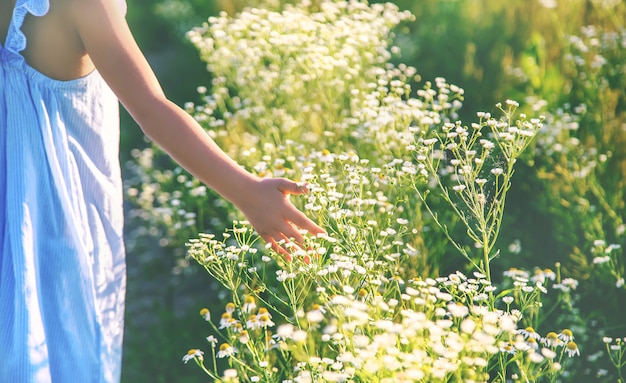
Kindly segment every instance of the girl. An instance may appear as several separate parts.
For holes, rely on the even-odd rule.
[[[289,203],[287,195],[304,193],[307,189],[285,179],[258,179],[244,170],[222,152],[192,118],[165,97],[156,78],[137,46],[125,21],[123,0],[0,0],[0,382],[118,382],[120,378],[125,282],[125,257],[122,238],[122,192],[118,154],[119,142],[118,99],[152,140],[163,147],[176,161],[242,211],[263,239],[280,252],[287,252],[279,244],[279,240],[292,238],[301,243],[298,227],[316,235],[324,231]]]

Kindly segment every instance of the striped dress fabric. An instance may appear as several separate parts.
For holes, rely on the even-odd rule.
[[[120,378],[126,276],[123,240],[123,202],[119,158],[119,102],[97,71],[79,79],[64,82],[51,79],[28,65],[20,53],[28,43],[20,28],[26,15],[44,16],[49,8],[49,0],[17,0],[5,45],[0,47],[0,383],[18,383],[119,382]]]

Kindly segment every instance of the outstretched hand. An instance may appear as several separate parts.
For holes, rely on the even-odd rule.
[[[325,231],[294,206],[289,199],[289,194],[300,195],[308,192],[306,185],[281,178],[260,179],[247,190],[242,191],[240,195],[234,203],[244,214],[262,239],[271,245],[272,249],[279,253],[286,254],[290,252],[283,244],[293,241],[301,247],[303,243],[303,236],[300,230],[304,230],[313,235],[324,234]]]

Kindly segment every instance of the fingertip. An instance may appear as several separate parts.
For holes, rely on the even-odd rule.
[[[294,189],[293,194],[299,195],[308,193],[308,188],[306,183],[304,182],[294,182]]]
[[[279,254],[288,254],[286,250],[281,246],[272,238],[271,238],[266,242],[269,243],[272,250]]]
[[[304,182],[297,182],[297,186],[299,190],[301,190],[302,193],[308,193],[309,191],[308,187],[308,183]]]
[[[318,235],[325,235],[327,234],[326,230],[314,222],[312,222],[314,230],[310,230],[311,234]]]
[[[311,235],[312,234],[319,238],[320,237],[327,236],[328,234],[328,232],[320,226],[316,225],[316,229],[315,231],[311,231]]]
[[[284,182],[285,182],[281,188],[282,191],[286,193],[291,194],[297,195],[304,194],[309,192],[308,188],[308,184],[305,182],[297,182],[285,179]]]

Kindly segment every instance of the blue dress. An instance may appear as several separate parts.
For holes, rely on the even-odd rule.
[[[27,45],[26,37],[20,29],[26,15],[44,16],[49,8],[49,0],[17,0],[5,45],[0,47],[0,383],[119,382],[120,376],[126,277],[123,238],[123,202],[119,158],[119,102],[97,71],[73,81],[60,81],[49,78],[28,65],[20,53]]]

